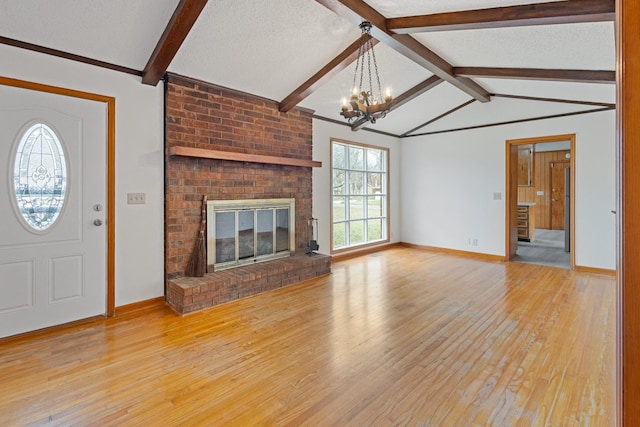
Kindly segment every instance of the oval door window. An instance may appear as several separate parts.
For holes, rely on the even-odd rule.
[[[19,213],[29,227],[35,231],[44,231],[53,225],[59,216],[65,201],[65,196],[67,184],[67,171],[64,153],[60,140],[54,131],[44,123],[37,123],[26,130],[22,135],[14,157],[13,187]]]

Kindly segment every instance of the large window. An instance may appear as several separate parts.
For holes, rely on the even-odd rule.
[[[332,140],[332,251],[388,240],[388,150],[336,140]]]

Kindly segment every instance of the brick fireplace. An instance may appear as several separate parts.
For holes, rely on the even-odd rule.
[[[165,250],[166,298],[169,304],[180,313],[186,313],[275,288],[330,273],[330,257],[322,255],[309,256],[304,253],[312,233],[307,222],[312,216],[312,112],[304,109],[294,109],[286,113],[279,112],[275,102],[180,76],[168,75],[166,80],[165,109],[166,113],[165,204]],[[295,198],[295,249],[291,257],[206,274],[204,278],[186,278],[183,274],[197,238],[198,234],[203,194],[211,200],[262,199]]]

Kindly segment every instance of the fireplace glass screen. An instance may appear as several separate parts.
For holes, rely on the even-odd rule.
[[[207,202],[207,259],[209,272],[227,268],[289,256],[295,245],[294,225],[295,221],[295,199],[267,199],[263,200],[211,201]]]

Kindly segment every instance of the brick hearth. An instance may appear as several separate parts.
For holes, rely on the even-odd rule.
[[[300,282],[330,273],[330,257],[322,254],[308,255],[299,253],[290,257],[206,274],[202,278],[190,277],[178,277],[168,281],[167,290],[167,303],[180,314],[184,314],[210,307],[226,302]]]

